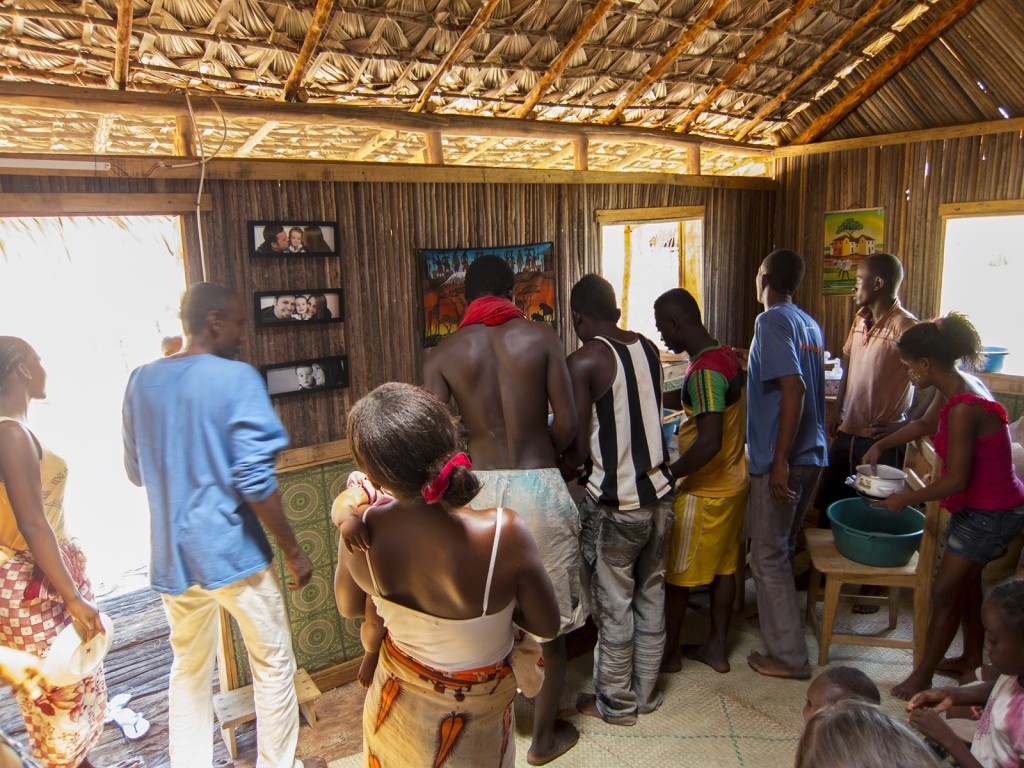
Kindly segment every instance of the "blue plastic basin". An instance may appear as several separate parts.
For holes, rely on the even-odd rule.
[[[884,508],[874,508],[863,498],[850,498],[835,502],[828,507],[827,514],[832,523],[832,529],[837,549],[842,555],[856,562],[877,567],[900,567],[907,563],[919,546],[926,516],[918,510],[908,506],[895,514]]]

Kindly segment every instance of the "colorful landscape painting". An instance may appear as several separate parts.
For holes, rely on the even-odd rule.
[[[477,258],[484,255],[498,255],[506,261],[515,273],[514,300],[519,309],[531,320],[554,326],[555,280],[553,258],[553,243],[547,243],[489,248],[455,249],[419,249],[424,314],[424,347],[433,346],[457,329],[466,309],[464,285],[466,268]]]
[[[871,208],[829,212],[825,212],[823,293],[827,295],[849,295],[854,288],[858,266],[865,256],[878,252],[884,252],[884,208]]]

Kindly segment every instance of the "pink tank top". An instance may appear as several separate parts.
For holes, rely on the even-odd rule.
[[[938,430],[932,439],[936,452],[945,464],[947,456],[949,439],[948,424],[948,412],[955,405],[962,403],[980,405],[987,413],[997,415],[1001,420],[1003,428],[989,435],[975,440],[970,472],[967,486],[962,492],[943,499],[941,505],[951,512],[956,512],[962,507],[992,511],[1012,510],[1024,505],[1024,483],[1017,477],[1012,460],[1011,444],[1005,409],[998,403],[970,393],[962,393],[952,397],[942,408]]]

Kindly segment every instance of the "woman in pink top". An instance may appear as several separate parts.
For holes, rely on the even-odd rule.
[[[904,699],[931,687],[934,671],[961,673],[980,664],[984,633],[981,622],[981,572],[986,564],[1006,553],[1008,544],[1024,529],[1024,486],[1015,474],[1005,411],[978,380],[955,367],[959,360],[977,360],[983,349],[976,329],[963,314],[951,313],[944,317],[912,327],[901,335],[897,347],[915,387],[935,386],[935,397],[924,416],[877,443],[865,454],[864,461],[874,465],[883,450],[932,434],[935,450],[944,461],[943,475],[918,491],[895,494],[876,504],[895,512],[906,506],[938,499],[952,514],[946,533],[947,546],[933,585],[932,607],[923,658],[907,679],[892,689],[892,694]],[[939,667],[961,619],[964,627],[964,655]]]

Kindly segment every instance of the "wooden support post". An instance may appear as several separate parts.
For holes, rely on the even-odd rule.
[[[116,31],[117,35],[116,48],[112,72],[114,87],[118,90],[125,90],[128,80],[130,47],[132,34],[133,8],[132,0],[117,0],[117,24]]]
[[[699,146],[695,146],[687,149],[687,173],[698,175],[701,175],[701,155]]]
[[[584,171],[589,170],[589,158],[588,154],[589,146],[589,140],[587,136],[581,136],[574,139],[573,146],[574,166],[575,170],[580,170]]]
[[[444,165],[444,160],[443,153],[442,136],[440,131],[429,131],[425,133],[426,139],[426,145],[425,154],[427,163],[433,165]]]
[[[173,139],[174,153],[178,156],[194,157],[196,154],[195,134],[196,128],[191,118],[188,114],[175,116],[175,131]]]

